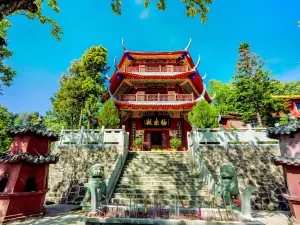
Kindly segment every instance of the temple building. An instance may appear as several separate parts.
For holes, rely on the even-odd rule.
[[[108,93],[103,100],[112,99],[120,111],[122,125],[126,125],[126,130],[130,135],[130,146],[136,138],[142,138],[144,142],[144,150],[150,150],[154,148],[165,149],[170,147],[170,139],[173,137],[181,138],[182,142],[182,149],[187,149],[187,132],[192,129],[188,121],[187,114],[197,102],[203,99],[210,103],[212,99],[207,93],[205,84],[202,81],[206,78],[201,76],[197,69],[200,63],[200,56],[195,64],[188,50],[191,43],[191,39],[187,46],[184,50],[169,52],[136,52],[127,50],[123,42],[124,53],[119,63],[115,62],[115,70],[113,74],[109,79]]]

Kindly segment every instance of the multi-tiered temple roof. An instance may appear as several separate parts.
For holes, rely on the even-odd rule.
[[[189,109],[196,104],[199,100],[204,99],[210,103],[213,99],[207,94],[204,82],[205,76],[201,77],[197,69],[200,63],[200,55],[195,65],[188,50],[191,40],[185,50],[169,52],[140,52],[128,51],[123,42],[124,53],[118,65],[115,59],[115,70],[113,74],[109,79],[110,83],[107,96],[103,100],[111,98],[118,107],[125,109],[134,109],[139,110],[152,108],[157,110],[178,109]],[[135,93],[131,90],[137,89],[142,90],[148,88],[153,88],[153,86],[157,86],[156,88],[174,89],[179,90],[175,93],[161,94],[145,94]]]

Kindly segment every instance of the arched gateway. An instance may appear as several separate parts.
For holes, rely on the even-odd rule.
[[[190,44],[184,50],[171,52],[141,52],[127,51],[123,41],[124,53],[118,65],[115,60],[115,70],[113,74],[109,79],[110,83],[106,97],[101,100],[103,102],[110,98],[114,101],[122,117],[122,125],[126,125],[126,131],[130,133],[130,147],[136,138],[142,138],[145,144],[143,150],[150,150],[154,148],[165,149],[170,148],[170,138],[175,137],[182,139],[182,149],[187,149],[187,132],[192,129],[187,119],[187,114],[199,100],[204,99],[209,102],[212,101],[206,91],[205,85],[197,69],[200,62],[200,55],[195,65],[188,51]]]

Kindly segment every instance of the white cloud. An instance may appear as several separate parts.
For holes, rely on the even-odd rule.
[[[285,82],[292,81],[300,80],[300,66],[297,66],[297,67],[291,70],[286,71],[279,74],[276,74],[275,77],[281,81],[287,81]]]
[[[142,0],[135,0],[135,4],[143,4],[144,1]]]
[[[148,9],[144,9],[140,15],[140,19],[147,19],[149,16],[150,10]]]

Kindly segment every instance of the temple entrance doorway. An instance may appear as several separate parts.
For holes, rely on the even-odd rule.
[[[154,131],[152,132],[151,133],[151,142],[152,148],[156,148],[161,149],[162,147],[162,132],[158,131]]]
[[[169,146],[169,131],[153,130],[151,131],[147,131],[145,134],[145,146],[144,150],[149,150],[147,151],[154,149],[167,149]]]

